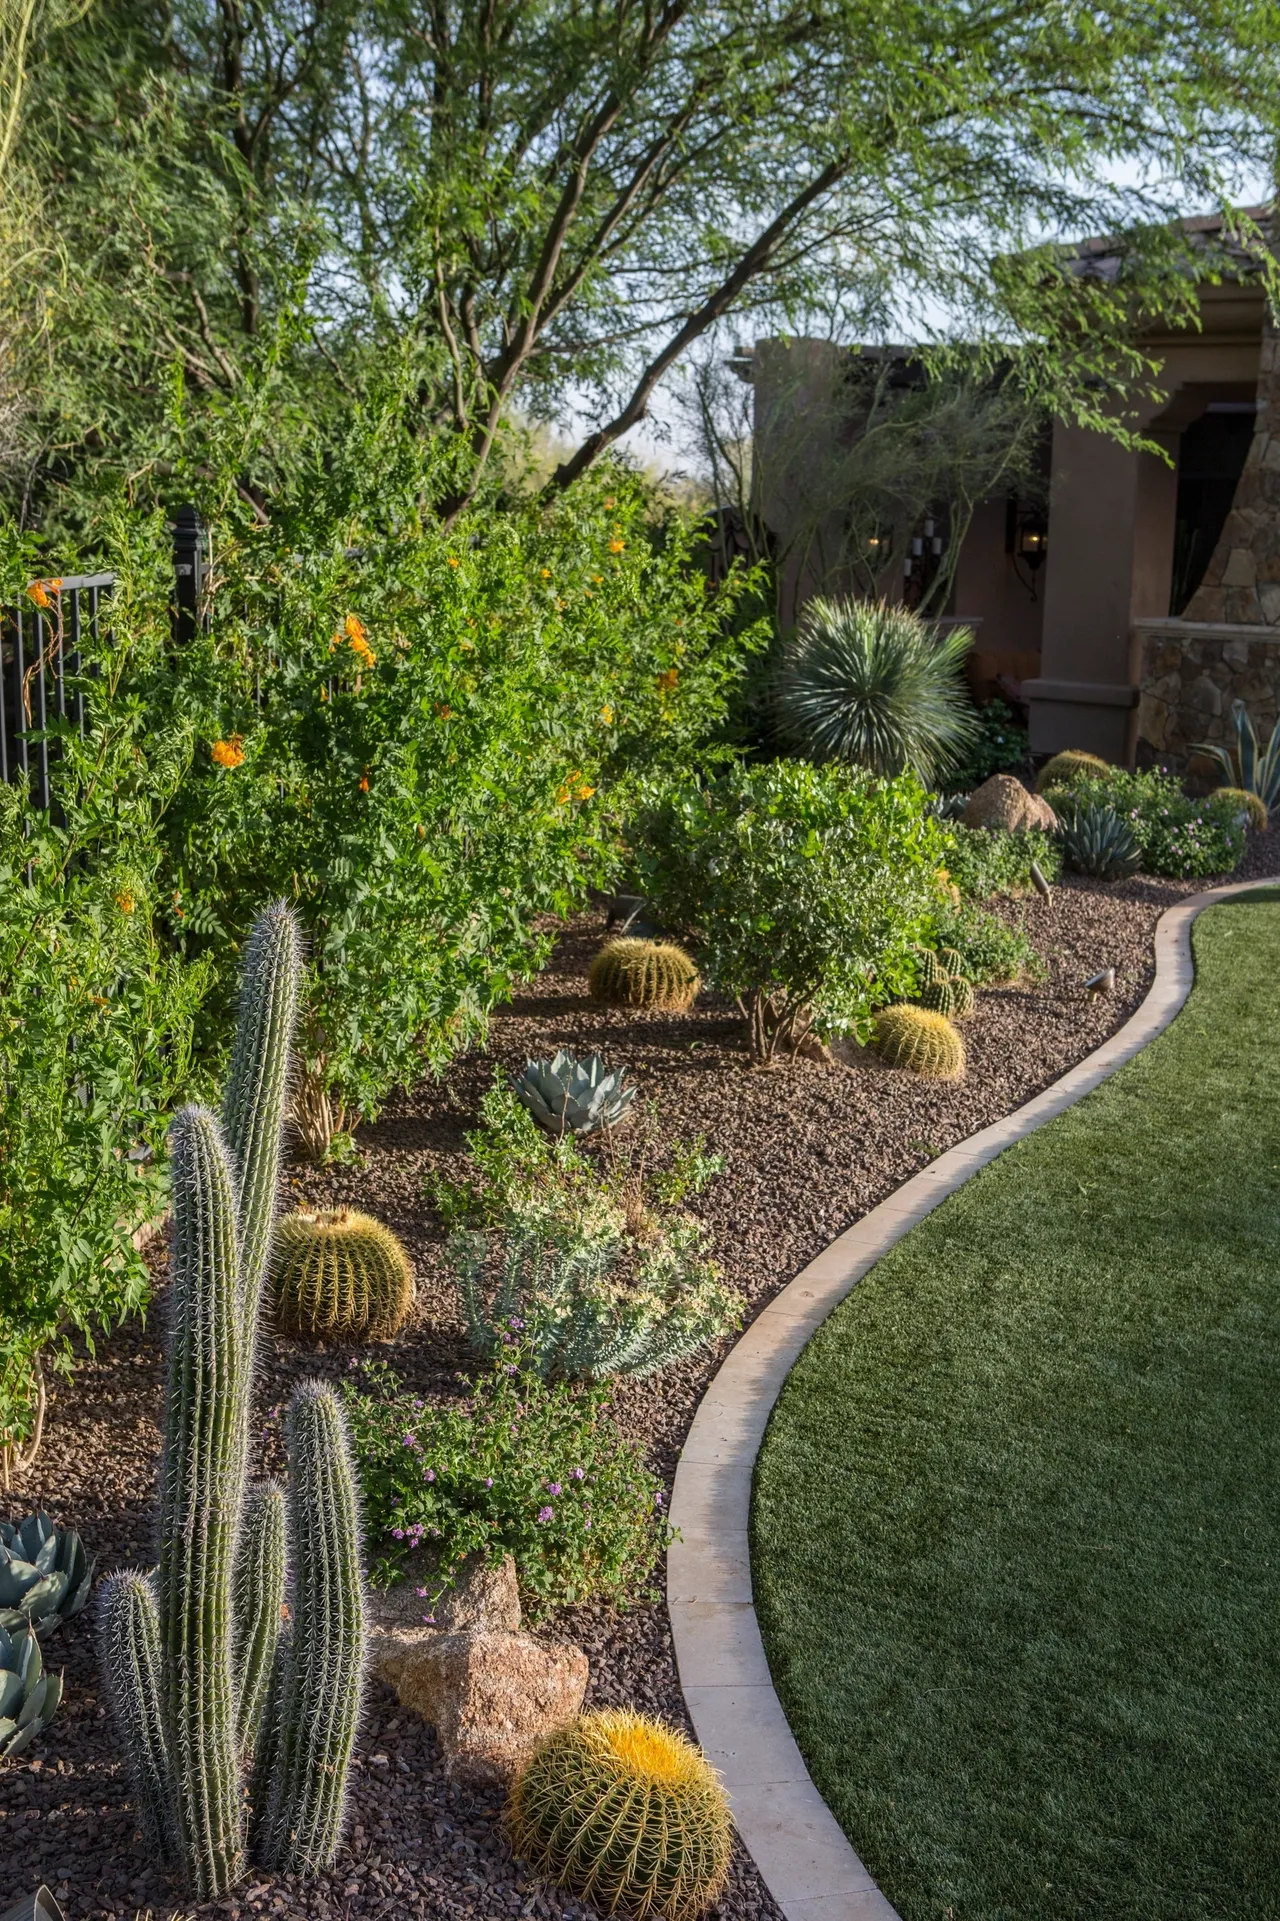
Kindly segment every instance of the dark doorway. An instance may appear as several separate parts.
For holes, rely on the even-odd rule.
[[[1180,444],[1174,557],[1170,606],[1170,616],[1180,616],[1201,582],[1225,522],[1254,432],[1256,412],[1254,401],[1211,403],[1203,415],[1182,432]]]

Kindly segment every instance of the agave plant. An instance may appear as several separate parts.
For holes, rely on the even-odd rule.
[[[1280,797],[1280,719],[1276,722],[1265,750],[1260,749],[1254,725],[1243,701],[1238,699],[1232,703],[1231,718],[1235,735],[1234,750],[1215,743],[1201,743],[1193,750],[1210,758],[1223,773],[1225,785],[1256,795],[1270,811]]]
[[[855,762],[886,778],[911,770],[928,786],[957,761],[978,730],[963,678],[963,661],[974,637],[967,627],[944,634],[909,609],[890,604],[818,599],[808,602],[778,678],[776,700],[780,729],[809,759]]]
[[[550,1061],[529,1061],[514,1082],[514,1092],[540,1126],[557,1134],[583,1135],[618,1124],[629,1109],[638,1089],[626,1083],[626,1067],[608,1071],[598,1053],[581,1060],[561,1048]]]
[[[15,1525],[0,1521],[0,1628],[11,1631],[29,1625],[39,1634],[51,1631],[80,1612],[89,1596],[95,1563],[88,1559],[77,1531],[58,1529],[42,1510]]]
[[[1059,821],[1064,853],[1069,864],[1085,874],[1104,880],[1120,879],[1137,872],[1141,862],[1141,852],[1130,825],[1111,807],[1103,803],[1082,803],[1066,808]]]
[[[49,1726],[62,1695],[62,1677],[44,1673],[38,1638],[31,1628],[24,1626],[11,1631],[0,1629],[0,1759],[20,1753]]]

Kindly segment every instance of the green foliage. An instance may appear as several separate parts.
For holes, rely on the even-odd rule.
[[[42,1509],[16,1525],[0,1521],[0,1628],[11,1631],[29,1624],[38,1635],[51,1631],[80,1612],[89,1598],[95,1562],[87,1557],[79,1535],[74,1529],[58,1529]]]
[[[784,761],[758,767],[735,767],[709,786],[683,785],[652,796],[633,825],[633,858],[642,891],[665,923],[697,929],[705,978],[720,991],[738,1000],[748,1020],[753,1061],[768,1062],[782,1047],[795,1046],[812,1023],[820,1032],[867,1032],[873,1007],[915,984],[910,953],[936,903],[947,840],[942,827],[925,813],[923,792],[911,776],[880,783],[860,770]]]
[[[696,965],[682,947],[671,943],[623,937],[607,942],[592,959],[589,971],[591,997],[608,1005],[636,1007],[645,1009],[682,1011],[693,1005],[700,983]]]
[[[1067,862],[1079,872],[1103,880],[1123,879],[1135,873],[1141,865],[1142,854],[1129,822],[1105,801],[1087,801],[1073,797],[1063,808],[1059,816],[1062,847]]]
[[[1141,868],[1146,873],[1188,878],[1231,872],[1243,855],[1245,838],[1239,815],[1216,808],[1210,800],[1188,798],[1175,779],[1158,770],[1132,774],[1119,769],[1109,769],[1106,780],[1079,777],[1072,785],[1068,798],[1060,792],[1055,810],[1061,819],[1085,810],[1112,810],[1122,818],[1138,850]]]
[[[371,1540],[380,1554],[372,1577],[385,1583],[397,1577],[405,1556],[429,1546],[438,1565],[433,1588],[423,1590],[425,1617],[468,1555],[496,1564],[507,1550],[514,1558],[523,1598],[536,1616],[558,1606],[598,1599],[622,1603],[643,1593],[658,1553],[668,1539],[661,1486],[645,1467],[640,1444],[622,1438],[606,1413],[607,1389],[543,1384],[516,1343],[476,1383],[468,1400],[427,1408],[382,1363],[362,1362],[363,1386],[348,1380],[343,1387]]]
[[[1269,814],[1266,804],[1259,795],[1240,788],[1225,786],[1219,788],[1209,797],[1214,809],[1242,817],[1248,831],[1266,832],[1269,825]]]
[[[162,1157],[166,1108],[189,1082],[194,1017],[209,983],[206,967],[185,968],[165,950],[161,866],[154,823],[173,799],[182,764],[181,737],[154,738],[138,686],[150,672],[151,655],[129,635],[127,597],[114,632],[82,636],[81,673],[67,676],[68,702],[82,696],[100,722],[85,739],[66,721],[51,724],[54,808],[44,813],[21,785],[0,788],[0,1440],[6,1468],[38,1446],[47,1373],[68,1376],[76,1337],[88,1343],[147,1302],[150,1276],[133,1236],[164,1209],[168,1177]],[[26,546],[0,538],[0,592],[8,604],[30,577]],[[56,596],[49,630],[53,646],[61,636]]]
[[[48,1728],[62,1697],[62,1676],[45,1674],[37,1634],[29,1626],[0,1630],[0,1760],[21,1753]]]
[[[945,1015],[920,1006],[898,1004],[884,1009],[877,1015],[873,1031],[873,1044],[878,1055],[889,1066],[903,1069],[929,1079],[954,1080],[962,1077],[965,1067],[965,1051],[962,1037]]]
[[[389,1339],[399,1330],[413,1302],[413,1281],[408,1256],[397,1236],[382,1223],[345,1206],[334,1209],[292,1213],[276,1221],[272,1251],[272,1296],[275,1321],[281,1330],[308,1338]]]
[[[998,916],[966,902],[959,907],[941,906],[932,913],[929,938],[935,948],[953,950],[959,958],[959,965],[954,971],[960,971],[976,985],[997,985],[1015,982],[1026,974],[1042,974],[1044,965],[1021,928],[1013,928]]]
[[[1065,750],[1050,757],[1039,770],[1035,790],[1042,795],[1054,787],[1070,788],[1082,779],[1109,779],[1113,771],[1112,764],[1095,755],[1079,750]]]
[[[797,751],[817,761],[840,760],[889,779],[909,771],[928,786],[953,765],[976,733],[963,676],[963,660],[973,642],[971,632],[961,627],[942,633],[905,606],[854,600],[831,601],[818,598],[806,603],[796,636],[784,655],[776,689],[780,733]]]
[[[336,1850],[359,1703],[363,1652],[359,1515],[340,1409],[327,1386],[303,1383],[290,1407],[289,1541],[293,1565],[290,1633],[276,1639],[283,1582],[277,1493],[248,1496],[249,1425],[260,1308],[280,1167],[286,1093],[301,976],[300,930],[281,902],[259,915],[247,947],[222,1125],[206,1107],[186,1106],[172,1122],[173,1243],[169,1372],[161,1469],[160,1564],[153,1584],[121,1574],[105,1590],[100,1632],[103,1671],[150,1843],[202,1900],[227,1893],[246,1868],[241,1754],[255,1749],[250,1838],[260,1861],[293,1873],[322,1869]],[[251,1702],[263,1716],[256,1730],[246,1717]]]
[[[544,1223],[511,1215],[498,1236],[460,1235],[449,1245],[468,1334],[473,1350],[489,1359],[518,1340],[527,1366],[544,1378],[599,1381],[617,1375],[642,1377],[671,1365],[741,1324],[743,1303],[706,1254],[707,1233],[688,1217],[668,1220],[646,1242],[632,1243],[620,1225],[609,1231],[548,1234]]]
[[[1036,828],[1010,832],[997,828],[969,828],[958,822],[949,826],[954,842],[947,855],[947,874],[965,897],[980,901],[997,894],[1012,895],[1032,892],[1031,865],[1036,862],[1048,883],[1057,879],[1063,858],[1058,838]]]
[[[1025,765],[1029,750],[1028,731],[1016,722],[1012,709],[1001,699],[993,699],[976,709],[974,734],[964,750],[962,759],[947,776],[947,789],[967,793],[983,783],[995,773],[1006,772],[1015,773]]]
[[[568,1889],[606,1915],[621,1910],[641,1921],[652,1914],[673,1921],[691,1921],[720,1895],[728,1878],[733,1832],[728,1798],[716,1771],[685,1735],[628,1710],[608,1709],[580,1717],[545,1740],[519,1776],[505,1818],[513,1851],[538,1875]]]
[[[1257,797],[1268,810],[1280,799],[1280,719],[1276,723],[1265,749],[1260,747],[1252,719],[1243,701],[1238,699],[1232,702],[1231,715],[1235,741],[1229,748],[1217,743],[1203,743],[1192,750],[1209,758],[1219,769],[1226,783]]]
[[[540,1126],[555,1136],[583,1136],[616,1127],[626,1116],[639,1091],[634,1083],[628,1086],[626,1066],[609,1070],[599,1053],[581,1059],[560,1048],[551,1059],[528,1061],[512,1083],[516,1096]]]

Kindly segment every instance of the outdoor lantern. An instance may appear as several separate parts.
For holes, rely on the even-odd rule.
[[[1033,573],[1039,569],[1047,556],[1047,525],[1039,514],[1032,514],[1023,519],[1019,527],[1017,539],[1017,554]]]

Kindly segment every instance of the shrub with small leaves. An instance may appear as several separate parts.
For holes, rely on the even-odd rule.
[[[939,951],[948,950],[956,957],[947,970],[960,973],[974,984],[985,986],[1011,984],[1026,975],[1043,976],[1044,964],[1022,929],[1011,925],[998,915],[966,901],[955,907],[942,905],[932,914],[931,942]]]
[[[433,1406],[409,1392],[383,1363],[366,1360],[345,1385],[345,1406],[362,1488],[373,1581],[385,1586],[400,1575],[406,1555],[429,1549],[438,1572],[422,1594],[424,1617],[468,1555],[496,1564],[505,1551],[514,1557],[523,1603],[535,1618],[555,1607],[594,1600],[624,1602],[646,1592],[655,1561],[668,1537],[662,1486],[646,1467],[639,1443],[623,1438],[606,1411],[609,1390],[546,1383],[532,1370],[516,1329],[464,1399]]]
[[[651,1914],[669,1921],[691,1921],[718,1897],[727,1879],[732,1843],[732,1825],[725,1788],[703,1754],[683,1734],[627,1710],[609,1709],[584,1716],[553,1734],[534,1755],[517,1780],[505,1820],[513,1851],[534,1870],[608,1914],[622,1911],[642,1921]]]
[[[1034,862],[1050,884],[1058,878],[1062,863],[1061,847],[1056,837],[1037,829],[1010,832],[996,828],[969,828],[958,822],[950,827],[955,842],[946,859],[949,876],[965,897],[981,901],[996,895],[1030,894],[1034,888],[1030,869]]]

